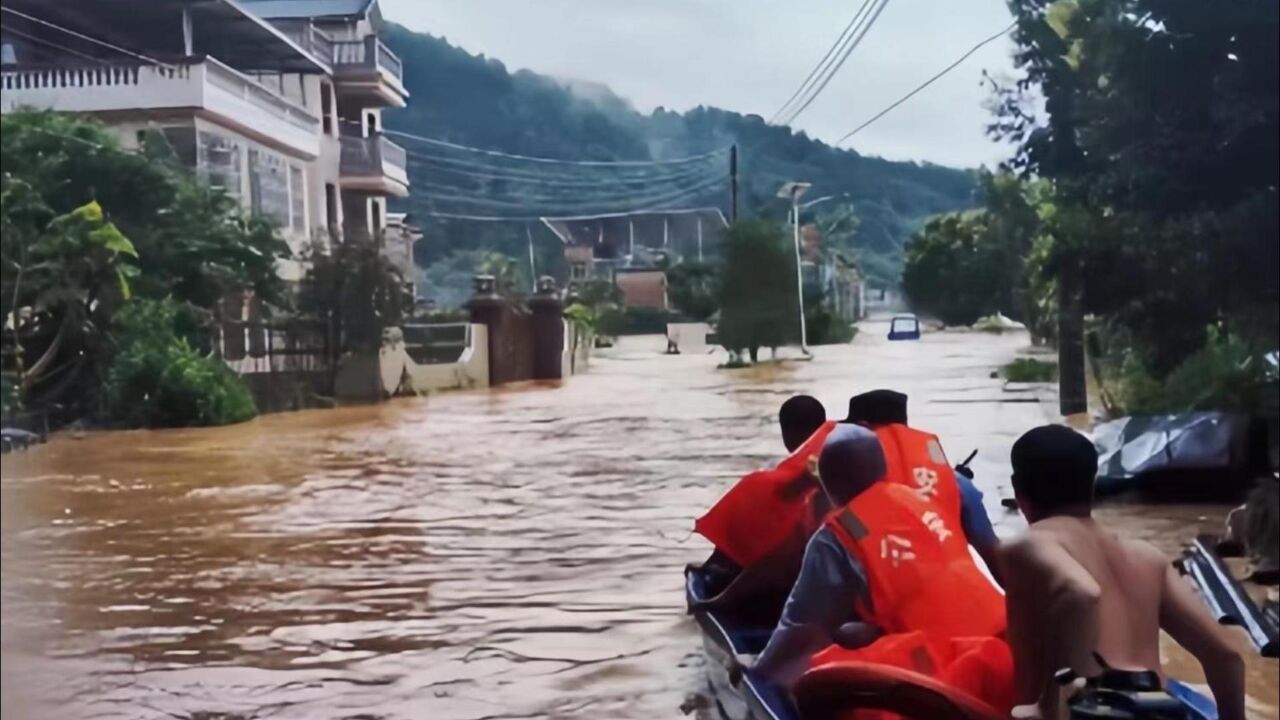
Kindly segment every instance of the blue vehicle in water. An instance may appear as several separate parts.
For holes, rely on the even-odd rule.
[[[909,314],[894,316],[891,321],[888,339],[892,341],[899,340],[918,340],[920,337],[920,326],[918,318],[915,315]]]

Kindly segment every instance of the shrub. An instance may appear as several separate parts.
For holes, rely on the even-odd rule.
[[[850,342],[855,334],[855,328],[830,310],[826,305],[806,306],[805,310],[807,339],[810,345],[819,345],[842,344]]]
[[[23,411],[23,405],[20,387],[8,377],[0,377],[0,414],[7,415],[19,413]]]
[[[187,340],[176,333],[183,307],[171,300],[156,301],[136,300],[125,307],[116,315],[112,335],[113,351],[107,364],[103,389],[103,414],[109,423],[133,427],[169,427],[223,425],[249,420],[257,414],[252,397],[238,377],[218,359],[199,354]]]
[[[643,307],[631,307],[619,308],[615,306],[610,306],[598,312],[596,324],[600,334],[612,337],[624,335],[665,334],[667,323],[686,321],[681,315],[657,308]]]
[[[1051,382],[1057,380],[1057,363],[1047,362],[1032,358],[1016,358],[1013,362],[1004,366],[1003,375],[1009,382],[1023,382],[1027,383],[1042,382]]]
[[[1265,363],[1239,337],[1210,327],[1203,346],[1180,364],[1162,381],[1156,378],[1141,353],[1133,350],[1126,351],[1117,377],[1110,380],[1121,414],[1143,415],[1185,412],[1195,410],[1218,410],[1265,415],[1269,410],[1269,401],[1276,394],[1275,381],[1268,377]]]

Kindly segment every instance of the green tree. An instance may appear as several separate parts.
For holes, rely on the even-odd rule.
[[[720,274],[720,320],[717,330],[722,346],[732,350],[747,350],[754,361],[761,347],[775,348],[799,339],[795,256],[777,225],[763,221],[744,221],[733,225],[727,230]]]
[[[694,321],[705,322],[718,310],[718,279],[715,267],[699,263],[686,263],[679,264],[667,271],[668,295],[673,306],[682,314]]]
[[[135,247],[105,216],[100,205],[94,201],[49,220],[45,227],[33,227],[35,220],[22,217],[29,212],[42,217],[48,208],[31,193],[30,186],[5,174],[2,187],[5,240],[0,255],[3,283],[6,340],[13,352],[13,370],[18,386],[25,394],[52,379],[58,379],[57,389],[63,390],[97,354],[101,333],[115,308],[131,296],[130,277],[137,273]]]
[[[297,306],[304,315],[324,321],[332,331],[340,352],[377,352],[381,346],[383,329],[400,324],[407,311],[403,289],[403,279],[395,265],[383,256],[377,243],[358,238],[334,243],[331,250],[312,248],[307,254],[308,270],[298,289]]]
[[[65,114],[23,111],[0,116],[0,156],[4,159],[0,184],[0,230],[4,238],[0,268],[0,309],[4,317],[5,371],[17,378],[29,406],[65,401],[73,410],[95,413],[110,343],[113,315],[130,297],[173,300],[209,314],[218,300],[232,292],[251,289],[261,299],[282,301],[282,284],[275,273],[278,260],[288,255],[288,247],[268,224],[246,217],[234,200],[199,183],[190,170],[179,165],[170,150],[148,138],[146,152],[122,151],[112,134],[95,121]]]
[[[283,302],[283,285],[276,272],[277,261],[290,255],[288,246],[267,222],[247,216],[233,198],[198,181],[190,169],[180,165],[160,132],[147,134],[144,153],[124,152],[111,132],[95,121],[64,114],[45,112],[17,112],[0,117],[0,149],[7,177],[26,186],[39,203],[5,221],[16,225],[39,228],[55,215],[66,213],[93,200],[110,213],[110,219],[136,246],[140,273],[133,288],[140,297],[161,298],[171,296],[207,309],[228,293],[248,289],[267,302]]]
[[[1012,0],[1022,76],[1014,87],[999,89],[993,134],[1019,143],[1011,166],[1052,183],[1055,208],[1041,257],[1041,270],[1060,284],[1065,279],[1082,288],[1085,311],[1120,320],[1144,349],[1157,376],[1165,376],[1205,344],[1203,328],[1220,321],[1255,347],[1275,347],[1280,326],[1277,295],[1280,255],[1277,243],[1278,128],[1277,7],[1274,3],[1229,3],[1225,5],[1157,0]],[[1044,117],[1038,116],[1028,94],[1034,86],[1044,97]]]

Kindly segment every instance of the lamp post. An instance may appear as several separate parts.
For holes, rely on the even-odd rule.
[[[804,313],[803,294],[803,279],[800,250],[799,198],[811,187],[811,183],[792,181],[783,185],[777,196],[781,198],[790,198],[792,206],[793,241],[796,267],[801,349],[806,356],[811,354],[807,347],[807,331]]]

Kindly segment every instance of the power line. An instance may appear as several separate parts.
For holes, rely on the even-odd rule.
[[[603,183],[629,184],[661,182],[681,179],[710,168],[684,168],[668,173],[656,175],[616,175],[604,177],[590,177],[581,174],[577,175],[553,174],[441,157],[429,154],[406,151],[407,157],[424,165],[441,165],[446,167],[424,168],[430,171],[448,175],[457,175],[492,180],[502,180],[517,183],[553,185],[568,187],[596,187]]]
[[[0,6],[0,11],[49,27],[77,38],[136,58],[146,62],[172,69],[172,65],[94,37],[80,33],[65,27],[25,13],[6,7]]]
[[[1005,35],[1017,26],[1016,21],[999,32],[981,41],[945,68],[895,102],[890,105],[839,139],[834,145],[838,146],[904,103],[958,66],[978,50],[988,44]]]
[[[729,148],[723,148],[700,155],[669,160],[633,161],[620,160],[616,161],[591,161],[558,159],[511,154],[499,151],[476,148],[394,130],[383,130],[384,134],[393,135],[434,145],[492,157],[499,157],[527,162],[574,166],[617,167],[644,167],[683,164],[707,159],[728,152]]]
[[[36,43],[59,50],[92,62],[103,65],[109,64],[104,60],[87,54],[61,44],[32,35],[27,34],[11,27],[7,27],[4,29],[8,32]]]
[[[771,117],[767,123],[773,124],[807,90],[815,79],[834,57],[848,40],[852,32],[874,0],[864,0],[864,2],[826,53],[793,94]]]
[[[854,50],[859,46],[890,0],[881,0],[872,13],[862,26],[859,33],[845,49],[842,55],[831,70],[827,73],[822,81],[808,96],[807,100],[797,109],[790,113],[786,120],[780,124],[789,125],[797,119],[824,90],[850,56]]]
[[[417,214],[448,220],[457,220],[491,222],[529,222],[552,221],[567,222],[611,219],[659,214],[666,215],[675,215],[716,212],[723,218],[723,211],[714,207],[701,207],[697,208],[637,210],[633,211],[569,216],[552,215],[515,217],[507,216],[488,216],[426,211]]]
[[[535,215],[523,216],[474,215],[426,210],[424,214],[437,216],[456,215],[455,219],[498,220],[516,220],[535,221],[543,217],[554,216],[570,219],[577,216],[569,214],[595,212],[582,217],[601,217],[613,215],[639,214],[658,211],[667,205],[698,196],[724,181],[724,177],[717,177],[693,187],[681,189],[663,196],[650,196],[639,200],[642,208],[610,212],[599,206],[549,206],[549,209]],[[416,196],[448,203],[472,204],[477,206],[520,208],[527,207],[529,203],[508,203],[456,196],[439,196],[426,193]]]
[[[561,212],[584,212],[590,210],[599,210],[610,205],[626,204],[632,207],[662,205],[706,190],[728,180],[723,175],[717,175],[699,181],[693,185],[654,192],[642,195],[628,194],[582,200],[572,199],[567,202],[548,197],[514,197],[509,200],[502,200],[465,195],[454,195],[431,192],[415,192],[413,196],[450,203],[499,208],[523,208],[540,204],[544,207],[555,208]],[[466,189],[446,186],[438,189],[466,193]]]

